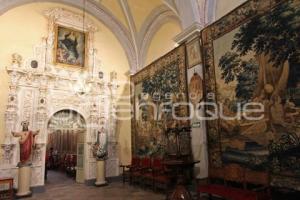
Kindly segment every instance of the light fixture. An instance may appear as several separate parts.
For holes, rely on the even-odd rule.
[[[77,94],[79,96],[83,96],[88,94],[91,91],[92,85],[91,83],[88,83],[89,76],[88,72],[81,70],[79,74],[78,73],[78,78],[73,86],[73,89],[76,95]],[[82,27],[82,31],[85,32],[86,8],[86,0],[84,0],[83,3],[83,10]]]

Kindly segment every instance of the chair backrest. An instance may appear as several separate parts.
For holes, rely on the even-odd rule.
[[[144,157],[141,162],[141,166],[146,168],[147,166],[147,168],[150,167],[151,167],[151,159],[148,157]]]
[[[164,166],[163,168],[162,159],[160,158],[154,158],[153,157],[152,168],[156,170],[161,170],[159,169],[163,170]]]
[[[139,166],[140,164],[140,160],[142,160],[138,157],[133,157],[132,160],[131,165],[134,166]]]

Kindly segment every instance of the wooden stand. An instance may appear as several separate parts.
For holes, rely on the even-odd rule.
[[[186,188],[186,179],[184,173],[186,170],[191,169],[192,169],[194,165],[200,162],[200,161],[193,162],[191,161],[187,161],[176,159],[178,160],[169,160],[164,162],[164,164],[168,167],[166,168],[172,169],[173,173],[176,173],[177,177],[177,182],[175,188],[170,195],[167,196],[167,200],[179,200],[183,199],[188,200],[192,200],[192,197],[190,193]]]
[[[32,192],[30,191],[31,173],[31,164],[22,165],[20,164],[17,166],[19,167],[18,174],[18,190],[16,194],[16,197],[19,198],[24,197],[28,197],[32,195]]]
[[[99,187],[108,185],[106,180],[105,177],[105,161],[101,160],[98,160],[97,163],[97,172],[95,186]]]

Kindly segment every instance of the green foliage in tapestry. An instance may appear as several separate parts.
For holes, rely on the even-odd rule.
[[[299,36],[300,26],[299,18],[300,14],[300,9],[299,2],[293,0],[289,0],[276,7],[273,11],[263,15],[257,15],[249,22],[241,27],[238,33],[234,37],[231,49],[235,52],[227,52],[220,60],[219,66],[222,71],[222,76],[226,83],[237,81],[236,96],[238,100],[245,101],[250,99],[257,80],[258,66],[254,59],[248,61],[244,61],[240,58],[253,51],[256,55],[263,54],[270,55],[270,62],[274,63],[274,67],[277,67],[288,61],[290,65],[290,74],[288,86],[291,87],[296,87],[296,85],[300,80],[300,69],[299,65],[300,61],[300,40]]]
[[[257,54],[270,54],[270,62],[274,62],[274,67],[279,66],[288,60],[291,65],[291,71],[292,71],[290,80],[294,82],[294,83],[299,81],[299,76],[300,70],[299,66],[292,63],[300,63],[300,40],[299,36],[300,26],[299,18],[300,14],[300,9],[299,2],[292,0],[288,0],[278,6],[271,12],[269,12],[265,15],[263,17],[259,15],[254,18],[248,23],[241,27],[239,33],[235,34],[235,39],[232,46],[232,49],[236,49],[239,55],[242,56],[246,55],[248,52],[253,51]],[[289,85],[294,85],[290,81]]]
[[[175,94],[178,93],[179,89],[179,70],[178,65],[177,63],[173,63],[168,66],[159,72],[155,74],[152,78],[144,80],[142,84],[143,92],[152,96],[155,96],[155,93],[159,95],[158,98],[163,102],[169,100],[166,95],[166,94],[171,93]]]
[[[236,88],[236,96],[240,102],[245,103],[250,99],[252,95],[255,88],[255,84],[258,78],[258,69],[259,67],[257,63],[254,59],[251,59],[247,61],[243,61],[237,53],[233,52],[228,52],[223,56],[221,57],[219,66],[222,70],[222,79],[224,79],[226,84],[235,80],[239,83],[238,84]]]

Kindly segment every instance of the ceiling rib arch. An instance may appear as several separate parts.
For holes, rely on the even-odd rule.
[[[174,21],[179,24],[181,28],[182,28],[180,19],[179,19],[177,15],[166,6],[162,5],[153,10],[149,16],[148,16],[143,25],[141,29],[138,40],[139,42],[139,47],[140,51],[139,53],[139,57],[141,60],[139,68],[139,70],[143,68],[145,64],[146,60],[147,53],[152,40],[157,31],[166,23],[172,21]]]

